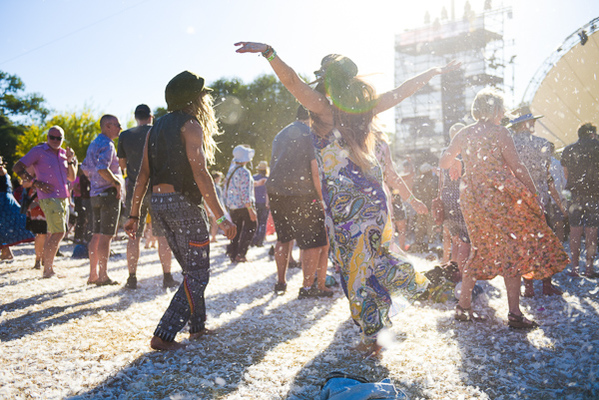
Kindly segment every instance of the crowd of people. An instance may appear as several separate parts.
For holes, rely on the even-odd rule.
[[[332,297],[333,293],[326,283],[329,259],[338,273],[351,316],[361,333],[360,351],[377,352],[381,349],[376,337],[388,325],[395,296],[414,301],[426,290],[430,280],[415,270],[405,254],[408,220],[414,221],[413,251],[426,252],[434,234],[432,212],[437,196],[442,203],[444,250],[443,259],[456,261],[462,283],[454,318],[459,321],[485,321],[484,314],[471,309],[472,294],[476,281],[502,276],[506,284],[509,327],[530,330],[538,325],[520,311],[521,280],[526,298],[534,296],[534,280],[542,280],[543,295],[562,295],[551,276],[565,269],[570,260],[563,246],[567,218],[572,256],[571,275],[578,276],[581,242],[584,235],[586,252],[585,277],[597,278],[593,267],[599,222],[599,196],[595,193],[599,177],[599,143],[594,125],[585,123],[578,129],[579,141],[566,148],[558,162],[551,142],[534,135],[535,116],[526,107],[507,114],[502,95],[488,88],[477,93],[472,105],[473,124],[455,124],[448,133],[452,139],[435,166],[428,160],[417,165],[407,158],[399,171],[393,160],[387,137],[376,127],[376,115],[395,106],[425,86],[432,78],[461,68],[456,61],[423,72],[382,95],[358,75],[358,67],[348,58],[334,53],[323,58],[314,82],[306,84],[269,44],[239,42],[237,53],[262,53],[283,85],[300,102],[296,119],[274,137],[271,160],[258,162],[255,175],[250,171],[255,151],[244,143],[235,147],[227,174],[209,170],[218,149],[214,137],[220,133],[213,107],[213,97],[203,78],[187,70],[177,75],[165,87],[168,114],[154,121],[150,108],[142,103],[135,110],[136,126],[123,132],[118,118],[108,113],[100,118],[100,134],[93,140],[81,165],[70,147],[62,148],[66,134],[59,125],[48,129],[46,142],[34,147],[11,168],[24,185],[20,206],[14,196],[8,171],[1,161],[2,224],[2,259],[11,259],[10,246],[26,241],[35,241],[36,264],[45,279],[56,275],[54,262],[60,243],[68,229],[71,204],[83,216],[75,229],[75,241],[87,244],[90,268],[88,285],[118,285],[108,274],[109,251],[122,215],[126,221],[128,277],[125,288],[138,289],[136,274],[140,251],[140,240],[150,220],[162,266],[164,287],[178,287],[151,340],[151,347],[160,351],[181,348],[175,337],[188,324],[192,340],[207,333],[204,293],[210,277],[210,245],[221,231],[230,241],[225,251],[232,263],[246,263],[249,246],[263,247],[270,219],[278,236],[273,250],[277,273],[274,292],[281,295],[287,291],[287,274],[294,244],[299,247],[303,281],[298,293],[299,299]],[[183,282],[174,281],[171,271],[172,253],[182,269]],[[112,140],[119,138],[117,150]]]

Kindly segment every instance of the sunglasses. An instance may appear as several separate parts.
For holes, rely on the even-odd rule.
[[[48,135],[48,138],[51,140],[60,141],[64,138],[61,136]]]

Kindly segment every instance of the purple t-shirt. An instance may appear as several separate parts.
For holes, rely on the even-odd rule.
[[[99,170],[108,169],[122,182],[123,180],[118,161],[116,150],[113,141],[103,134],[99,134],[90,144],[87,150],[86,157],[81,166],[82,169],[87,172],[91,184],[90,197],[97,196],[107,189],[113,187],[112,183],[105,180],[98,172]]]
[[[38,191],[38,199],[57,198],[65,199],[69,197],[69,192],[67,176],[68,167],[66,154],[66,150],[59,148],[57,153],[45,142],[34,147],[23,157],[19,160],[27,167],[33,167],[37,180],[50,184],[53,188],[52,193],[45,193]]]

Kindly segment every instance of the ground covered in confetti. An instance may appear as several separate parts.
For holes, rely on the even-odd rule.
[[[163,290],[160,265],[155,250],[143,250],[138,271],[139,290],[126,290],[122,285],[105,287],[87,286],[88,261],[69,258],[74,247],[67,242],[60,248],[65,256],[57,258],[57,272],[67,277],[42,280],[40,271],[31,269],[34,263],[33,245],[14,246],[15,261],[0,264],[0,398],[19,399],[317,399],[326,374],[340,370],[378,381],[388,377],[412,399],[599,399],[599,281],[558,274],[555,279],[565,293],[563,297],[541,297],[539,281],[535,299],[522,299],[523,311],[542,325],[531,333],[508,330],[506,295],[501,278],[482,283],[484,292],[474,304],[491,318],[485,324],[459,323],[453,320],[453,302],[441,304],[422,302],[408,307],[393,318],[394,326],[381,336],[386,349],[380,358],[365,358],[351,349],[360,341],[358,331],[350,320],[347,301],[338,287],[332,299],[296,299],[301,280],[301,270],[290,269],[288,292],[281,296],[274,295],[275,265],[268,254],[268,247],[250,249],[247,263],[232,265],[224,254],[224,238],[212,247],[212,276],[207,291],[208,326],[214,333],[191,343],[184,332],[177,339],[189,345],[183,350],[168,353],[154,352],[148,347],[152,332],[174,293]],[[123,284],[126,280],[125,240],[114,241],[109,275]],[[430,269],[434,263],[411,255],[418,270]],[[180,268],[174,263],[175,278],[181,280]]]

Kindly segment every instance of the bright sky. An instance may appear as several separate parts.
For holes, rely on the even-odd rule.
[[[261,41],[271,44],[285,61],[300,73],[312,77],[323,56],[329,53],[339,53],[351,57],[360,68],[360,74],[375,74],[371,79],[379,91],[390,90],[394,84],[393,71],[395,34],[422,25],[427,10],[433,20],[440,16],[443,5],[451,13],[451,4],[455,2],[455,15],[459,19],[463,14],[465,0],[304,0],[296,2],[280,0],[169,0],[113,0],[91,1],[65,0],[0,0],[0,70],[21,76],[28,92],[38,92],[46,98],[49,107],[59,112],[80,110],[87,105],[98,114],[107,113],[115,114],[125,122],[131,119],[136,104],[145,103],[152,107],[165,106],[164,87],[173,76],[186,69],[196,72],[211,82],[223,77],[238,77],[247,83],[259,75],[272,72],[266,60],[256,55],[236,54],[233,44],[238,41]],[[519,103],[528,83],[536,71],[568,35],[599,15],[599,0],[493,0],[493,5],[513,5],[513,19],[507,22],[506,33],[515,32],[515,53],[516,101],[508,98],[508,102]],[[475,12],[482,11],[484,0],[469,0]],[[393,110],[382,116],[387,126],[392,124]]]

